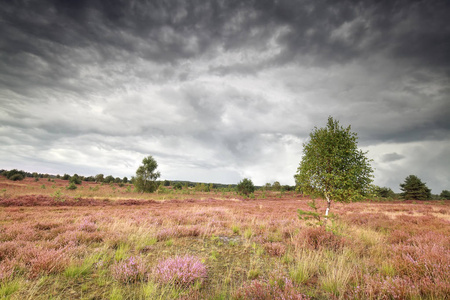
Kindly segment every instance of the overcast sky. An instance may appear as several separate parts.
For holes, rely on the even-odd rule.
[[[324,127],[330,115],[359,134],[359,145],[373,160],[375,184],[399,191],[399,186],[409,174],[418,175],[436,194],[450,187],[450,1],[297,1],[241,0],[205,1],[51,1],[3,1],[0,8],[0,168],[55,174],[132,176],[144,157],[151,155],[157,160],[163,179],[226,183],[236,183],[246,177],[258,185],[276,181],[291,185],[302,155],[302,146],[314,126]]]

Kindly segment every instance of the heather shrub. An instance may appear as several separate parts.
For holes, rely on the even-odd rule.
[[[0,282],[1,282],[5,281],[13,276],[15,262],[11,260],[8,259],[6,260],[1,261],[0,266]]]
[[[420,295],[416,285],[412,282],[410,278],[397,276],[393,277],[385,277],[378,275],[370,276],[364,274],[361,285],[357,285],[354,289],[347,294],[347,298],[352,299],[413,299],[419,295]]]
[[[383,213],[353,213],[343,217],[350,223],[348,224],[353,224],[359,226],[364,225],[376,230],[384,230],[388,228],[392,227],[393,222],[388,216]]]
[[[283,243],[279,242],[275,242],[273,243],[266,243],[264,244],[264,248],[268,254],[272,255],[273,256],[282,256],[284,255],[286,251],[286,247]]]
[[[44,230],[42,231],[50,230],[54,228],[56,228],[60,226],[60,224],[54,223],[41,223],[39,222],[33,227],[39,230]]]
[[[199,226],[185,227],[187,226],[173,226],[175,227],[165,228],[160,230],[156,235],[157,240],[160,241],[167,240],[172,238],[179,237],[197,236],[201,235],[203,231]]]
[[[296,238],[297,240],[296,242],[301,244],[311,249],[317,250],[325,248],[331,250],[336,250],[341,249],[344,245],[344,238],[324,229],[323,227],[309,227],[302,230]]]
[[[144,279],[145,274],[147,273],[147,269],[145,264],[141,258],[132,256],[125,260],[114,264],[111,267],[111,273],[114,278],[120,282],[124,283],[135,282],[139,281]]]
[[[78,235],[77,236],[79,243],[89,244],[92,243],[102,243],[104,238],[103,233],[97,232],[86,232],[80,231]]]
[[[97,225],[92,221],[87,218],[86,218],[79,224],[78,229],[79,230],[89,232],[95,232],[97,229]]]
[[[273,281],[263,280],[253,280],[253,281],[244,283],[235,293],[233,298],[237,300],[255,299],[256,300],[296,300],[309,299],[308,297],[302,294],[298,291],[290,280],[285,278],[284,280]]]
[[[17,242],[11,241],[5,241],[7,242],[0,243],[0,262],[8,258],[11,258],[15,256],[18,251],[19,244],[18,246]]]
[[[388,240],[391,244],[398,244],[404,242],[409,239],[410,236],[411,235],[402,230],[395,230],[389,235]]]
[[[194,256],[185,255],[187,256],[178,256],[160,261],[154,269],[153,274],[157,281],[167,284],[173,284],[183,286],[188,286],[196,282],[202,282],[206,278],[207,274],[207,270],[206,266],[202,263],[200,259]]]
[[[400,274],[414,281],[423,294],[434,295],[444,295],[450,293],[450,283],[448,280],[448,274],[450,274],[450,251],[444,247],[434,244],[429,245],[414,246],[408,245],[400,245],[394,248],[396,256],[396,267],[399,271]]]
[[[33,254],[33,257],[25,264],[29,266],[29,277],[34,278],[42,274],[46,275],[58,273],[64,270],[69,264],[70,260],[68,256],[66,256],[67,248],[62,248],[60,249],[44,249],[38,250],[38,252]]]

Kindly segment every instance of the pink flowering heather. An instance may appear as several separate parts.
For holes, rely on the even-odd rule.
[[[64,270],[68,265],[70,261],[69,255],[70,247],[66,247],[58,249],[39,249],[35,251],[28,251],[29,255],[28,260],[24,262],[29,266],[29,271],[28,276],[31,278],[35,278],[42,274],[55,274],[60,272]],[[27,249],[22,250],[27,252]],[[27,256],[22,256],[25,258]]]
[[[8,259],[6,260],[1,261],[0,266],[0,282],[9,278],[12,277],[13,274],[15,261],[12,261]]]
[[[277,281],[259,280],[254,280],[250,282],[245,283],[242,287],[238,289],[234,296],[235,299],[244,300],[248,299],[269,300],[305,300],[310,298],[298,292],[291,280],[286,278]]]
[[[147,271],[146,267],[144,263],[140,257],[131,257],[126,260],[115,264],[111,266],[111,272],[113,277],[117,280],[123,283],[134,282],[138,281],[143,279]]]
[[[201,262],[199,258],[192,256],[178,256],[160,261],[153,271],[153,273],[156,279],[163,283],[172,283],[178,285],[185,286],[189,285],[193,283],[197,280],[203,281],[207,274],[206,266]]]
[[[97,225],[92,221],[86,218],[85,218],[78,227],[79,230],[89,232],[95,232],[97,229]]]

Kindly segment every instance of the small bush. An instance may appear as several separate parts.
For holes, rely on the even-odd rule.
[[[156,279],[162,283],[168,284],[172,284],[182,286],[188,286],[192,284],[197,281],[201,283],[205,279],[207,274],[207,270],[205,265],[201,262],[199,258],[192,256],[176,256],[176,257],[163,260],[159,262],[153,271],[153,274]]]
[[[72,182],[65,188],[69,190],[73,190],[77,189],[77,185],[76,187],[75,183]]]
[[[243,194],[247,196],[255,191],[255,188],[253,182],[249,179],[245,178],[237,185],[237,189],[238,193]]]
[[[15,174],[10,177],[9,178],[10,180],[15,181],[20,181],[24,179],[24,176],[20,174]]]

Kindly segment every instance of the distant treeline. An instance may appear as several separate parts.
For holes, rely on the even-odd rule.
[[[126,177],[121,178],[110,175],[98,174],[94,176],[84,176],[76,174],[70,175],[69,174],[59,175],[46,174],[34,172],[33,173],[15,169],[7,171],[9,170],[0,169],[0,175],[4,176],[11,180],[17,181],[18,180],[22,180],[27,177],[36,179],[43,178],[58,179],[67,180],[76,184],[81,184],[82,181],[89,182],[104,183],[133,184],[133,177],[129,179]],[[236,189],[237,184],[206,183],[198,182],[175,180],[170,181],[168,180],[160,180],[162,181],[157,181],[158,185],[167,187],[171,186],[178,189],[185,188],[194,188],[197,190],[207,192],[214,189]],[[268,191],[294,191],[296,186],[282,185],[277,181],[273,183],[267,183],[263,186],[255,186],[256,189],[260,189]]]
[[[94,176],[81,176],[76,174],[70,175],[69,174],[59,175],[44,174],[35,172],[28,172],[16,169],[8,170],[0,169],[0,175],[14,181],[21,180],[27,177],[35,178],[36,182],[41,178],[68,180],[72,184],[81,184],[81,181],[111,184],[115,183],[120,185],[127,184],[133,184],[133,176],[130,180],[126,177],[121,178],[110,175],[98,174]],[[439,200],[450,199],[450,191],[444,190],[439,194],[431,194],[429,190],[423,186],[413,187],[407,190],[419,191],[418,195],[402,193],[394,193],[392,189],[387,187],[381,187],[375,186],[373,193],[372,199],[377,200],[385,199],[390,200],[399,200],[403,199],[414,200]],[[193,188],[197,191],[208,192],[215,190],[222,190],[231,191],[236,189],[237,184],[206,183],[175,180],[171,181],[167,180],[155,181],[159,187],[171,187],[175,189]],[[267,183],[262,186],[254,186],[257,190],[281,192],[294,191],[302,192],[294,186],[282,185],[277,181],[273,183]],[[424,187],[426,192],[421,192]]]

